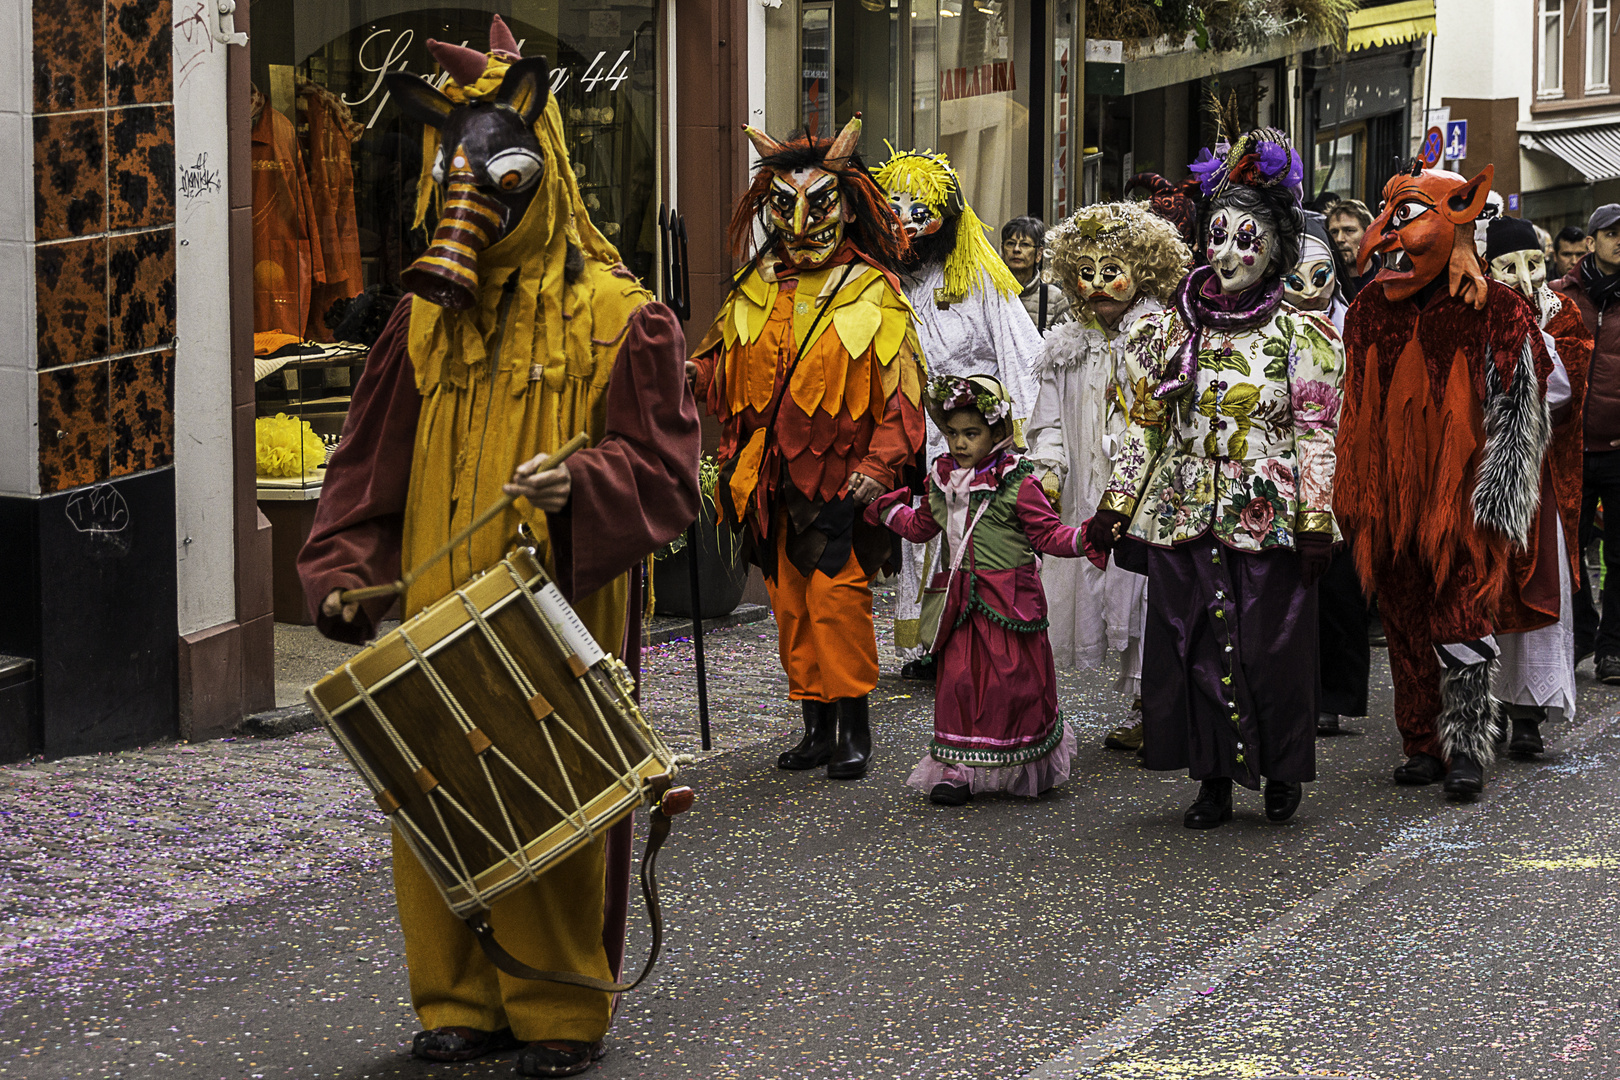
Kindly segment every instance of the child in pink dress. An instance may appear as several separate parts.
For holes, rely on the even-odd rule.
[[[985,791],[1032,797],[1068,779],[1075,738],[1059,713],[1053,656],[1046,636],[1047,610],[1036,553],[1061,557],[1085,556],[1080,530],[1062,524],[1026,460],[1013,451],[1009,396],[999,382],[987,376],[937,378],[928,385],[928,413],[946,436],[948,452],[932,463],[926,508],[912,509],[909,489],[890,493],[867,507],[867,520],[883,524],[912,543],[923,544],[943,534],[945,544],[931,588],[944,590],[945,602],[931,647],[937,666],[934,737],[930,752],[912,772],[907,784],[928,792],[934,803],[956,806]]]

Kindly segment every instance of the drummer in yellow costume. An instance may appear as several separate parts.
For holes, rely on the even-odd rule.
[[[521,524],[533,531],[539,554],[598,642],[636,668],[639,655],[639,577],[628,572],[696,517],[699,432],[695,404],[683,378],[684,337],[672,313],[645,291],[587,217],[569,161],[544,59],[521,59],[511,35],[497,15],[489,53],[429,41],[429,48],[451,77],[442,94],[414,75],[390,75],[389,89],[408,116],[427,124],[419,217],[425,218],[435,194],[442,209],[432,245],[402,277],[411,290],[373,349],[354,395],[340,446],[329,461],[320,507],[298,565],[318,626],[329,637],[358,643],[372,636],[389,600],[342,605],[340,590],[397,579],[507,492],[520,496],[514,506],[412,584],[403,602],[409,618],[504,557]],[[590,1069],[611,1020],[607,993],[508,976],[494,967],[397,834],[393,873],[414,1005],[425,1029],[416,1036],[412,1053],[431,1061],[461,1061],[521,1046],[520,1076],[567,1076]],[[495,904],[488,918],[502,944],[528,966],[615,980],[622,962],[630,850],[629,821]],[[591,445],[557,468],[545,469],[545,456],[582,431]]]
[[[801,136],[784,143],[748,128],[762,165],[731,220],[730,238],[736,256],[748,254],[757,221],[768,240],[743,271],[688,367],[696,389],[722,427],[720,509],[725,520],[748,534],[769,590],[791,697],[803,704],[805,734],[799,744],[779,757],[781,769],[826,768],[830,779],[863,777],[872,754],[867,698],[879,675],[869,579],[891,558],[891,535],[861,519],[863,505],[898,485],[923,443],[922,366],[912,311],[895,273],[909,246],[885,195],[854,153],[861,125],[857,117],[833,140]]]

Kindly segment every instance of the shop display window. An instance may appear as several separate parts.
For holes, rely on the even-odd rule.
[[[553,65],[552,79],[581,192],[593,219],[635,272],[649,281],[657,257],[657,10],[653,0],[573,6],[554,0],[512,0],[429,8],[408,0],[333,3],[328,0],[283,0],[254,4],[251,46],[255,351],[259,424],[260,498],[269,501],[317,498],[326,453],[334,448],[369,351],[401,294],[400,275],[425,248],[436,221],[414,225],[422,152],[421,126],[405,120],[382,82],[386,72],[420,73],[441,84],[445,78],[425,46],[429,38],[485,50],[493,13],[505,19],[526,55],[544,55]]]

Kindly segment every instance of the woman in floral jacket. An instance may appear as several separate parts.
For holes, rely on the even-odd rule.
[[[1140,319],[1127,342],[1127,373],[1155,388],[1138,397],[1098,513],[1088,526],[1088,540],[1105,551],[1126,530],[1149,545],[1149,613],[1145,630],[1143,686],[1146,764],[1157,769],[1187,769],[1203,785],[1184,822],[1190,828],[1213,828],[1232,817],[1232,781],[1257,790],[1264,778],[1266,817],[1285,822],[1299,806],[1303,783],[1314,779],[1317,614],[1314,581],[1329,560],[1335,531],[1331,511],[1342,348],[1331,322],[1285,304],[1282,278],[1296,263],[1303,223],[1295,190],[1302,169],[1284,134],[1269,130],[1242,135],[1224,156],[1195,163],[1208,198],[1201,228],[1207,264],[1188,274],[1169,309]]]

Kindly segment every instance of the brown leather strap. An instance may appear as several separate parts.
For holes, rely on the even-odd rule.
[[[465,922],[475,935],[484,954],[501,971],[518,978],[571,985],[611,993],[621,993],[634,989],[648,978],[660,953],[663,935],[663,923],[655,872],[656,857],[671,829],[673,818],[665,814],[656,801],[650,813],[650,829],[640,868],[640,879],[652,930],[652,940],[648,957],[640,975],[631,983],[618,983],[576,973],[536,969],[516,959],[496,941],[485,911],[466,918]]]

